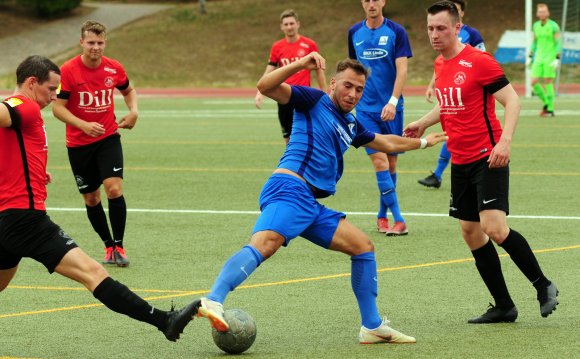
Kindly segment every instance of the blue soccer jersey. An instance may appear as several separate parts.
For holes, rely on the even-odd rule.
[[[321,90],[299,86],[292,86],[291,98],[289,103],[295,108],[291,139],[277,167],[290,170],[300,175],[311,185],[317,188],[315,196],[321,198],[334,194],[336,190],[336,184],[343,174],[343,154],[351,145],[357,148],[374,140],[375,134],[365,129],[351,113],[343,113],[338,110],[328,95]]]
[[[396,76],[396,70],[395,59],[402,57],[413,57],[407,34],[402,26],[385,18],[383,23],[379,28],[371,29],[365,25],[366,20],[356,24],[349,29],[348,36],[349,57],[358,60],[366,67],[371,69],[371,74],[366,83],[362,98],[356,108],[357,110],[368,112],[380,113],[392,95]],[[404,99],[401,95],[396,110],[403,110]]]
[[[464,44],[468,44],[475,48],[476,48],[482,51],[486,51],[485,44],[484,46],[484,41],[479,31],[467,25],[463,24],[458,35],[460,42]]]

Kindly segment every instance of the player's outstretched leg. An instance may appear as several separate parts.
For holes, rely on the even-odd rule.
[[[256,268],[263,262],[264,258],[257,249],[250,245],[246,245],[239,251],[229,258],[224,265],[213,286],[207,298],[201,298],[201,303],[197,315],[208,319],[212,327],[221,332],[227,331],[230,327],[225,320],[224,315],[223,303],[227,295],[232,291],[251,275]]]

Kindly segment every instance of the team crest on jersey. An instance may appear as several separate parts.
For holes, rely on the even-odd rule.
[[[112,87],[114,85],[114,81],[112,77],[109,76],[105,78],[104,82],[105,86],[110,87]]]
[[[306,50],[302,49],[298,49],[297,53],[298,57],[304,57],[306,54]]]
[[[5,102],[13,108],[18,106],[22,104],[24,102],[20,99],[16,98],[11,98],[5,101]]]
[[[388,36],[381,36],[379,39],[379,43],[377,44],[382,45],[387,45],[388,41]]]
[[[454,83],[458,85],[463,84],[466,80],[467,75],[463,72],[457,72],[454,76]]]
[[[117,72],[116,69],[105,66],[104,69],[104,71],[114,74],[118,73]]]

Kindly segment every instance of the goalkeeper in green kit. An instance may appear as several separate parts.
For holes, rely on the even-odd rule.
[[[547,5],[540,2],[537,6],[536,16],[540,19],[533,24],[534,39],[531,46],[531,50],[527,62],[531,66],[533,93],[545,104],[539,116],[546,117],[553,117],[555,97],[554,82],[557,70],[560,65],[560,56],[562,48],[560,29],[557,23],[549,18],[550,13]]]

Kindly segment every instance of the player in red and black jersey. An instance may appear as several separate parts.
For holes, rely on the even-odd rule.
[[[105,244],[105,256],[103,263],[126,267],[129,263],[123,244],[125,230],[127,209],[122,187],[123,181],[123,155],[118,128],[132,129],[135,125],[138,115],[138,104],[136,91],[131,85],[123,67],[120,63],[103,55],[106,42],[106,29],[103,24],[93,21],[87,21],[82,25],[80,44],[84,53],[67,61],[61,68],[62,76],[60,90],[57,101],[53,107],[53,113],[57,118],[66,123],[66,137],[69,159],[78,189],[84,199],[89,220],[92,226]],[[114,110],[113,94],[116,87],[121,93],[130,112],[117,123]],[[107,195],[112,234],[109,230],[106,216],[101,203],[101,183]]]
[[[0,292],[7,288],[15,274],[22,258],[31,258],[43,264],[50,273],[56,272],[82,284],[100,301],[111,310],[150,324],[162,331],[168,340],[175,341],[197,311],[200,301],[196,299],[180,310],[168,312],[156,309],[124,285],[112,279],[102,265],[86,255],[68,235],[47,216],[45,206],[46,186],[52,178],[47,171],[47,140],[44,123],[40,110],[56,100],[56,92],[61,78],[58,66],[48,59],[40,56],[30,56],[17,67],[17,88],[14,94],[0,104],[0,180]]]
[[[452,155],[450,216],[459,219],[463,237],[474,257],[476,266],[483,280],[494,298],[496,305],[480,316],[469,320],[470,323],[514,322],[519,314],[507,288],[501,269],[500,261],[493,242],[504,248],[518,267],[536,288],[542,317],[548,317],[556,308],[558,291],[554,283],[547,279],[543,273],[526,239],[507,225],[509,180],[510,145],[519,117],[520,106],[519,98],[498,64],[491,55],[461,43],[457,37],[461,24],[456,6],[451,1],[441,1],[428,8],[428,32],[432,47],[441,54],[435,61],[435,90],[438,103],[431,112],[409,125],[405,130],[406,136],[421,136],[426,128],[439,122],[448,135],[448,148]],[[503,130],[495,113],[495,100],[505,108],[505,114]]]
[[[280,28],[284,34],[284,38],[275,42],[272,46],[269,57],[269,61],[264,74],[270,73],[277,68],[285,66],[300,59],[313,52],[318,52],[317,44],[311,39],[299,34],[300,24],[297,13],[293,10],[289,9],[282,12],[280,16]],[[287,104],[278,104],[278,115],[284,139],[287,145],[291,134],[293,121],[294,111],[293,107]],[[309,70],[301,70],[287,79],[285,82],[291,85],[306,86],[310,86],[311,74]],[[320,89],[326,92],[327,88],[326,81],[323,68],[315,71],[317,81]],[[261,108],[264,97],[258,90],[255,97],[255,104],[258,109]]]

